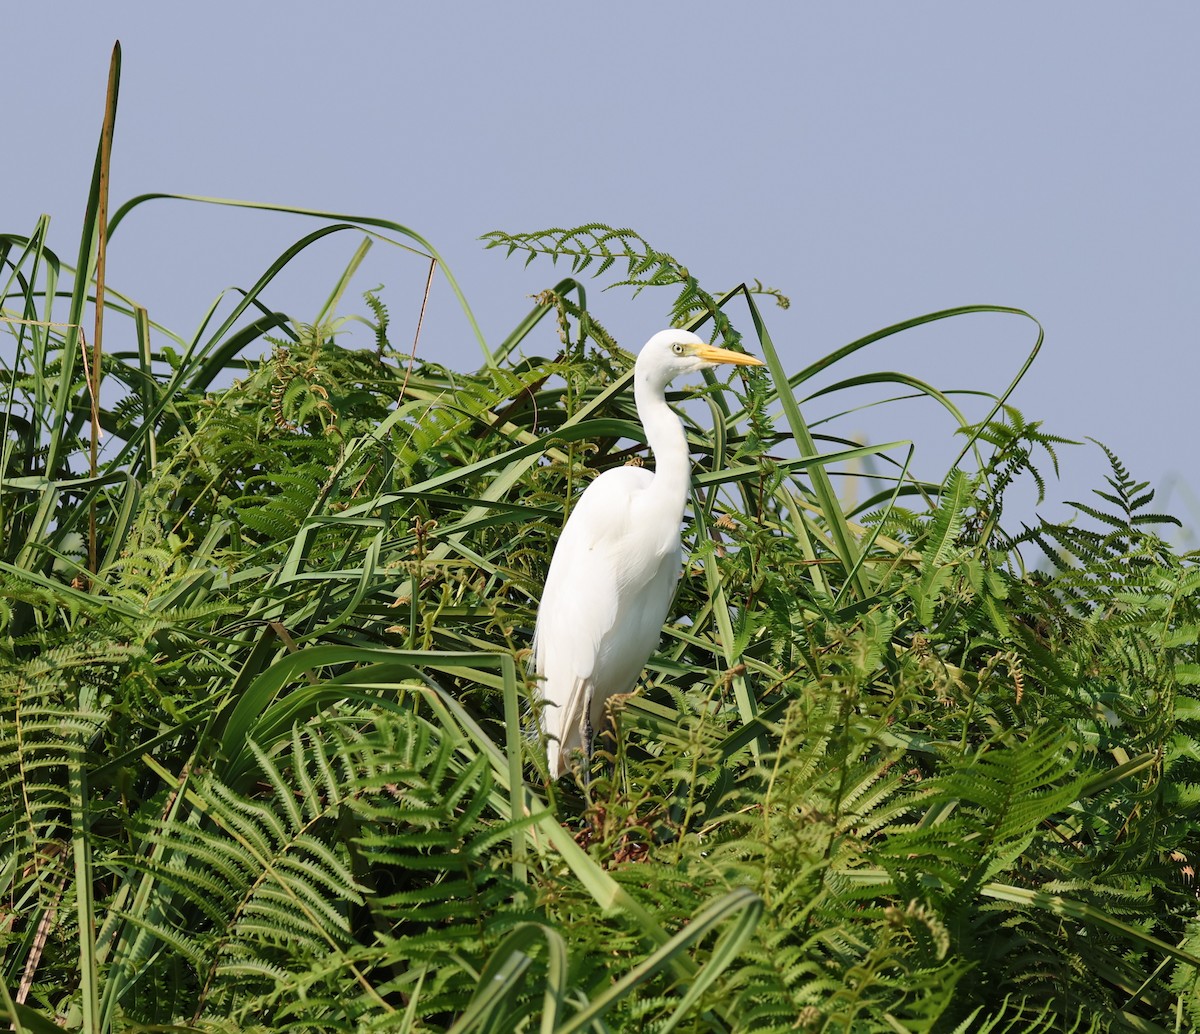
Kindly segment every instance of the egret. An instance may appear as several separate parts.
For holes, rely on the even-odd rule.
[[[683,556],[680,529],[691,478],[689,450],[681,421],[665,401],[665,390],[673,378],[720,364],[762,366],[754,356],[716,347],[685,330],[664,330],[651,337],[637,356],[634,372],[635,405],[656,465],[655,472],[631,465],[606,470],[586,488],[568,519],[552,558],[538,612],[533,650],[551,778],[563,775],[576,751],[590,756],[592,734],[606,719],[606,703],[611,697],[631,692],[658,640],[681,572]]]

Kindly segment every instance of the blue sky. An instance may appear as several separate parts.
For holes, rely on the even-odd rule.
[[[792,297],[790,310],[769,309],[770,331],[794,369],[864,334],[922,312],[975,302],[1027,308],[1046,328],[1044,352],[1013,401],[1055,433],[1104,440],[1139,476],[1159,485],[1175,477],[1200,492],[1192,441],[1198,373],[1195,302],[1200,263],[1198,109],[1200,105],[1200,7],[1178,3],[710,3],[218,3],[137,3],[10,7],[4,33],[5,117],[0,232],[29,233],[39,212],[53,215],[51,245],[72,258],[93,162],[111,43],[120,37],[125,55],[113,163],[112,201],[155,190],[252,199],[391,218],[428,237],[456,274],[488,338],[498,343],[557,272],[482,250],[479,234],[599,221],[630,227],[682,260],[714,290],[758,277]],[[192,331],[222,288],[249,285],[268,262],[313,225],[297,219],[162,202],[142,209],[115,237],[108,277],[178,332]],[[1032,325],[1013,319],[973,317],[892,340],[853,367],[902,369],[946,387],[1000,389],[1033,342]],[[920,472],[936,477],[950,454],[950,422],[927,405],[905,404],[842,419],[839,430],[878,439],[915,438]],[[344,234],[307,258],[272,297],[278,307],[311,318],[357,242]],[[414,327],[426,271],[420,260],[377,246],[355,288],[384,283],[396,328]],[[458,367],[476,366],[480,354],[450,293],[440,284],[433,294],[419,350]],[[632,349],[664,324],[670,298],[591,291],[595,313]],[[1054,500],[1083,497],[1105,472],[1101,455],[1091,447],[1068,450]],[[1177,487],[1170,504],[1200,524]]]

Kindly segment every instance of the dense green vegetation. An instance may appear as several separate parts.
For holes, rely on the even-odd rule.
[[[29,235],[0,234],[5,432],[0,477],[0,877],[0,1010],[21,1029],[509,1031],[1184,1031],[1200,1025],[1200,933],[1193,868],[1200,853],[1200,571],[1170,546],[1148,489],[1110,453],[1111,475],[1070,524],[1010,524],[1005,497],[1058,463],[1064,443],[1005,404],[1010,385],[969,420],[946,394],[897,372],[845,378],[834,392],[872,383],[926,395],[961,423],[962,457],[941,478],[917,477],[905,443],[866,447],[810,430],[801,413],[810,379],[833,363],[922,322],[1000,311],[1041,336],[1015,309],[934,312],[854,343],[796,373],[784,368],[760,308],[762,285],[714,294],[636,234],[597,226],[488,239],[503,250],[571,267],[475,372],[447,370],[396,348],[381,293],[349,288],[360,257],[331,276],[331,300],[314,315],[275,312],[269,282],[293,256],[330,231],[435,251],[403,226],[331,216],[189,337],[154,328],[145,309],[102,284],[106,242],[153,197],[106,215],[107,146],[102,146],[76,267],[46,249],[44,222]],[[588,308],[583,275],[662,293],[664,318],[747,345],[768,367],[680,392],[697,463],[686,573],[645,685],[616,715],[621,734],[587,785],[544,779],[544,749],[529,735],[528,645],[542,579],[565,512],[590,476],[643,454],[629,383],[631,361]],[[339,344],[348,319],[371,328],[371,347]],[[842,502],[830,473],[859,476],[856,507]],[[82,325],[98,295],[105,336]]]

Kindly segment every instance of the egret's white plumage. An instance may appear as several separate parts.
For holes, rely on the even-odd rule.
[[[654,335],[637,356],[634,378],[636,407],[657,465],[655,471],[626,466],[605,471],[588,486],[576,505],[555,549],[541,600],[534,637],[534,657],[551,776],[565,772],[572,751],[590,751],[589,734],[603,727],[607,699],[631,691],[657,642],[683,565],[680,526],[690,487],[690,459],[682,424],[665,401],[665,390],[674,377],[722,363],[761,365],[754,357],[711,346],[689,331],[667,330]]]

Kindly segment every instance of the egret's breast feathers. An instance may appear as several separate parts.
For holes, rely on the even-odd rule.
[[[649,470],[623,466],[601,474],[580,497],[564,529],[551,562],[539,612],[536,633],[536,665],[545,678],[547,698],[555,697],[555,685],[590,679],[605,640],[613,630],[622,611],[628,612],[628,600],[655,578],[666,555],[677,553],[678,525],[670,529],[674,536],[674,548],[668,535],[664,543],[661,522],[648,521],[637,503],[654,480]]]

